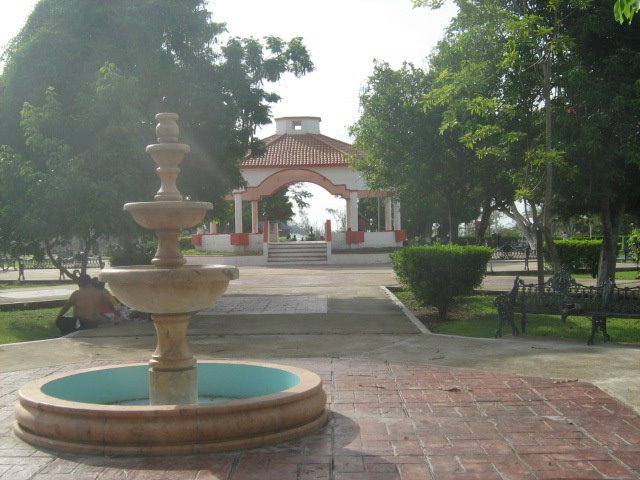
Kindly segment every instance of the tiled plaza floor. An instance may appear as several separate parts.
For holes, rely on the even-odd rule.
[[[319,432],[297,440],[258,449],[227,453],[180,457],[140,458],[114,458],[61,454],[35,449],[17,439],[11,431],[13,408],[19,385],[61,369],[50,368],[19,371],[3,375],[0,386],[0,478],[9,480],[30,479],[100,479],[242,480],[255,479],[347,480],[472,479],[640,479],[640,417],[629,408],[589,383],[545,379],[464,369],[378,361],[321,358],[297,359],[273,360],[310,369],[321,375],[328,396],[329,424]],[[65,370],[102,364],[68,366]]]

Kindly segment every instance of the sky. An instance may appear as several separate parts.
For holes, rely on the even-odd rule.
[[[270,88],[283,98],[271,108],[273,117],[290,116],[316,116],[322,118],[321,133],[349,143],[348,127],[356,122],[359,116],[358,103],[359,93],[373,71],[373,59],[387,62],[394,68],[399,68],[405,60],[421,67],[426,66],[426,59],[442,35],[456,9],[449,1],[442,9],[435,11],[424,8],[412,8],[411,0],[208,0],[213,21],[226,23],[230,36],[261,38],[270,34],[286,39],[301,36],[310,53],[316,69],[300,79],[288,74]],[[7,44],[21,29],[37,0],[0,0],[0,50],[4,51]],[[344,200],[337,201],[320,187],[310,189],[314,195],[309,216],[312,225],[327,218],[324,208],[344,208]],[[275,133],[275,124],[263,127],[258,133],[261,138]]]

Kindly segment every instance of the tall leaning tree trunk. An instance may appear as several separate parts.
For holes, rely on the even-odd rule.
[[[489,197],[484,199],[482,203],[482,209],[479,224],[477,229],[475,229],[476,245],[484,245],[487,231],[490,224],[491,219],[491,215],[493,211],[491,207],[492,200],[493,199]]]
[[[533,222],[533,226],[536,242],[536,246],[537,280],[539,288],[542,289],[544,282],[544,263],[543,242],[543,238],[542,229],[540,223],[540,219],[537,214],[535,207],[531,209],[531,213]]]
[[[518,230],[526,239],[530,247],[537,250],[537,248],[535,233],[535,229],[527,215],[524,215],[518,211],[517,205],[513,202],[509,209],[503,209],[500,211],[506,215],[515,222]]]
[[[621,224],[625,209],[625,204],[621,201],[611,203],[609,198],[602,199],[601,209],[601,213],[603,233],[603,241],[600,252],[600,256],[598,268],[598,277],[597,282],[599,286],[603,285],[607,280],[615,281],[615,277],[617,257],[617,242]]]
[[[545,180],[544,201],[541,218],[541,231],[548,249],[549,260],[552,265],[554,272],[560,271],[561,267],[559,256],[553,240],[552,216],[553,206],[553,163],[549,160],[547,160],[545,175]],[[546,60],[542,63],[543,75],[543,90],[545,106],[545,150],[548,154],[552,149],[552,132],[551,99],[551,55],[548,54]],[[541,256],[541,249],[538,249],[538,255]]]

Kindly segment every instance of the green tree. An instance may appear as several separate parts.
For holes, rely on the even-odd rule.
[[[637,149],[638,87],[638,35],[636,31],[616,25],[606,12],[610,5],[605,0],[544,2],[472,1],[459,0],[460,13],[453,22],[448,39],[453,47],[461,44],[459,61],[441,49],[436,56],[443,61],[439,71],[443,79],[427,97],[427,102],[447,108],[445,128],[458,129],[459,141],[477,137],[477,132],[489,131],[495,135],[482,138],[481,149],[508,134],[519,132],[524,143],[514,142],[507,152],[514,162],[505,164],[516,190],[531,215],[530,223],[514,210],[511,215],[523,226],[544,233],[547,246],[553,247],[551,220],[556,216],[588,215],[598,213],[602,220],[604,240],[601,254],[599,280],[613,278],[619,225],[625,211],[637,211],[639,202],[637,197],[638,153]],[[495,75],[486,77],[477,74],[480,82],[474,82],[465,70],[482,72],[483,58],[478,52],[490,51],[491,46],[498,46],[494,60],[489,62],[495,70]],[[491,104],[489,122],[480,120],[470,107]],[[494,36],[477,35],[484,22],[493,22]],[[486,78],[493,89],[482,90],[482,81]],[[480,102],[473,94],[479,83],[481,88]],[[504,115],[513,109],[513,116]],[[434,2],[420,2],[433,6]]]
[[[84,240],[86,252],[95,243],[95,239],[109,233],[127,235],[135,226],[121,211],[123,202],[149,199],[157,187],[152,163],[143,153],[144,145],[153,142],[154,113],[171,110],[180,114],[181,138],[193,147],[179,184],[183,195],[195,200],[212,201],[216,207],[211,216],[224,216],[224,194],[241,184],[238,162],[249,148],[259,152],[262,145],[254,136],[257,127],[270,122],[270,105],[280,98],[264,88],[288,71],[299,77],[314,68],[300,37],[287,41],[271,36],[263,40],[232,38],[222,45],[217,37],[226,30],[224,24],[212,22],[204,0],[170,0],[87,2],[80,0],[40,0],[18,37],[14,38],[4,56],[5,64],[0,80],[0,145],[4,145],[0,158],[2,182],[19,186],[0,192],[0,222],[12,225],[14,241],[36,240],[47,249],[74,236]]]
[[[477,242],[483,244],[492,213],[496,210],[508,211],[514,200],[516,187],[512,174],[517,158],[522,158],[525,133],[523,117],[516,115],[515,106],[504,95],[501,80],[507,74],[502,64],[506,42],[500,26],[504,24],[505,12],[491,5],[486,5],[482,8],[470,3],[460,3],[460,12],[452,22],[444,39],[440,41],[431,57],[429,66],[434,78],[432,87],[425,96],[423,103],[427,110],[441,111],[440,133],[455,138],[469,158],[465,172],[474,179],[476,194],[481,205],[480,228],[476,230]]]
[[[599,214],[602,225],[603,240],[597,280],[601,283],[608,279],[614,280],[618,248],[617,244],[625,212],[636,214],[640,211],[640,194],[637,180],[640,175],[640,146],[637,141],[638,119],[640,115],[640,89],[636,80],[640,77],[640,31],[616,24],[607,14],[611,4],[605,0],[594,0],[590,8],[568,20],[566,26],[575,40],[571,57],[567,59],[564,87],[565,107],[558,120],[563,147],[575,168],[572,174],[562,178],[559,200],[561,211],[566,215],[582,215]]]
[[[584,8],[588,1],[527,2],[458,0],[459,12],[449,31],[450,50],[461,54],[451,57],[441,44],[440,56],[446,55],[443,64],[452,71],[446,74],[450,78],[439,85],[441,92],[426,101],[442,105],[443,96],[449,109],[442,128],[457,128],[460,141],[484,157],[488,153],[506,167],[517,196],[526,202],[531,219],[527,219],[511,202],[494,204],[514,219],[531,240],[534,231],[542,233],[555,270],[561,267],[553,244],[554,192],[554,172],[565,167],[563,155],[553,138],[553,120],[562,76],[558,68],[570,52],[571,38],[567,35],[564,20]],[[416,3],[438,8],[440,2],[418,1]],[[505,185],[506,175],[501,175],[501,183]],[[509,187],[502,194],[509,195]],[[470,75],[478,75],[475,81]],[[489,164],[482,168],[487,172]]]
[[[627,20],[630,24],[637,12],[640,11],[640,0],[616,0],[614,3],[614,14],[615,18],[619,23],[623,23]]]
[[[403,203],[403,220],[411,236],[420,235],[431,236],[431,225],[436,222],[442,225],[450,240],[456,240],[458,223],[474,218],[477,213],[477,198],[473,198],[476,191],[474,179],[468,173],[469,152],[448,134],[440,135],[438,130],[441,119],[441,112],[436,110],[425,112],[420,101],[429,90],[432,82],[427,73],[407,63],[399,70],[395,70],[385,63],[376,63],[372,74],[360,96],[361,115],[350,131],[355,138],[354,145],[363,152],[362,156],[353,160],[354,167],[362,173],[371,187],[378,190],[390,192]]]

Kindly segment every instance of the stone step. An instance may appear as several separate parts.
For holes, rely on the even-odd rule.
[[[326,251],[279,251],[275,252],[271,251],[269,253],[269,257],[278,257],[289,256],[302,257],[307,256],[318,257],[318,256],[326,258]]]
[[[278,242],[278,243],[268,243],[268,263],[296,263],[300,264],[309,263],[327,263],[327,255],[326,250],[327,246],[326,242]]]

